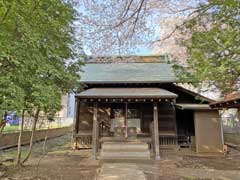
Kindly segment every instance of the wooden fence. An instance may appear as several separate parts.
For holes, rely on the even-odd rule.
[[[224,141],[228,143],[232,143],[238,145],[240,145],[240,132],[224,132]]]

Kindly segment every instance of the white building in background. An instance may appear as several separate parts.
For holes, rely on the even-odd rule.
[[[57,116],[56,119],[56,123],[60,126],[64,126],[71,125],[73,122],[74,115],[74,111],[75,99],[74,94],[70,93],[69,94],[65,94],[67,95],[62,96],[61,103],[62,108],[61,111],[58,112],[56,116]]]

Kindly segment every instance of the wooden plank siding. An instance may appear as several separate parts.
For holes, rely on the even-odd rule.
[[[197,153],[223,153],[223,141],[222,132],[221,121],[217,110],[206,110],[202,111],[196,111],[194,114],[195,125],[196,143],[196,147]]]
[[[159,134],[171,134],[176,135],[176,127],[175,112],[173,106],[169,103],[159,103],[158,115],[159,121]]]
[[[93,120],[93,103],[91,103],[79,102],[78,108],[77,110],[78,114],[76,117],[76,123],[78,124],[74,125],[77,127],[76,136],[76,149],[88,148],[92,148],[92,138]]]

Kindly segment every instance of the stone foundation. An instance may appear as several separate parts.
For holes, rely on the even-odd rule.
[[[65,127],[61,128],[57,128],[46,130],[48,129],[38,130],[35,133],[34,141],[38,141],[46,139],[45,138],[47,130],[48,132],[48,138],[51,138],[60,136],[64,135],[72,130],[72,127]],[[19,132],[16,132],[12,133],[3,133],[0,139],[0,149],[3,149],[12,147],[17,146],[18,142]],[[24,145],[29,143],[31,135],[31,131],[24,131],[22,135],[22,144]]]

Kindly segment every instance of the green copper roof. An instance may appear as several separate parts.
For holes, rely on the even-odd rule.
[[[87,64],[82,68],[83,72],[81,72],[81,81],[85,83],[169,83],[174,82],[176,81],[172,67],[170,64],[162,63],[108,63],[106,64]]]
[[[156,88],[93,88],[84,91],[76,95],[77,97],[84,98],[177,98],[177,95],[164,89]]]

